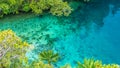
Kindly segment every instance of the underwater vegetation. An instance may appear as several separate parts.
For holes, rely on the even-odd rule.
[[[9,30],[0,31],[0,68],[56,68],[56,66],[54,64],[58,61],[60,57],[58,53],[54,53],[52,50],[48,50],[40,52],[39,55],[39,59],[37,60],[31,61],[33,62],[28,62],[28,58],[25,55],[26,52],[30,50],[31,50],[30,47],[31,45],[26,42],[22,41],[12,30],[8,29]],[[91,59],[84,59],[84,62],[82,63],[77,61],[76,63],[78,65],[74,67],[76,68],[119,68],[119,65],[115,64],[102,64],[102,61]],[[67,64],[67,62],[65,66],[60,66],[60,68],[73,68],[69,65],[71,64]]]

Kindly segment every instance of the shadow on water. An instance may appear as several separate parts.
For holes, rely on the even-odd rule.
[[[63,40],[59,41],[55,48],[60,52],[60,50],[62,50],[61,55],[65,56],[64,57],[64,58],[60,60],[59,64],[64,64],[64,62],[68,62],[72,64],[74,67],[74,61],[78,60],[81,61],[86,57],[90,58],[91,57],[97,58],[98,59],[103,60],[103,63],[116,63],[120,64],[119,62],[120,62],[119,58],[120,56],[117,52],[119,52],[119,49],[120,43],[117,42],[120,42],[119,33],[119,23],[114,20],[118,20],[119,21],[116,16],[113,20],[114,22],[110,25],[112,26],[108,25],[111,24],[108,22],[110,22],[112,17],[111,16],[108,20],[107,18],[107,22],[104,21],[105,18],[108,17],[109,13],[111,13],[112,16],[116,15],[116,14],[120,7],[120,0],[98,0],[95,2],[93,2],[83,5],[84,7],[79,6],[71,15],[72,16],[67,17],[67,18],[63,18],[62,21],[63,21],[68,18],[70,21],[68,22],[71,23],[77,24],[77,29],[79,30],[75,32],[79,34],[75,34],[77,35],[73,34],[69,35],[68,38],[64,38],[67,40]],[[94,29],[99,31],[99,33],[91,33],[91,29],[95,30]],[[89,27],[91,26],[89,25],[94,24],[93,26],[94,28]],[[118,29],[117,29],[113,27],[117,26]],[[110,27],[111,28],[112,31],[110,31]],[[109,32],[111,32],[111,34],[110,36]],[[118,14],[118,18],[120,17]],[[67,43],[70,42],[72,43]],[[105,23],[109,23],[107,24]],[[85,30],[84,28],[85,26]],[[106,33],[107,31],[108,33]],[[80,36],[80,40],[79,38]],[[74,58],[75,57],[77,58]]]

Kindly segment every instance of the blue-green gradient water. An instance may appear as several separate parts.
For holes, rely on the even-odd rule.
[[[78,7],[79,8],[75,8],[72,14],[68,17],[58,17],[47,14],[43,16],[33,16],[29,14],[24,14],[20,15],[12,16],[7,17],[0,20],[0,30],[11,29],[20,37],[24,40],[31,44],[31,45],[35,46],[35,49],[32,51],[27,53],[26,55],[29,59],[30,61],[38,59],[37,54],[44,50],[51,49],[55,51],[53,52],[57,52],[59,53],[61,57],[59,61],[55,64],[55,66],[59,66],[63,65],[67,63],[71,64],[73,66],[75,65],[77,61],[81,61],[82,62],[84,58],[93,58],[101,60],[106,64],[111,63],[115,63],[120,64],[120,19],[120,4],[118,4],[115,2],[108,3],[106,0],[105,2],[93,3],[86,5],[81,5],[84,6],[82,9],[78,3],[75,3]]]

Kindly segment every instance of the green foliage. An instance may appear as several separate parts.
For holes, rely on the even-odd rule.
[[[0,34],[0,68],[10,68],[12,63],[13,63],[13,60],[18,60],[19,58],[19,62],[21,63],[25,60],[23,59],[26,59],[25,54],[27,50],[25,49],[27,49],[29,44],[28,44],[25,42],[24,42],[18,37],[16,35],[12,30],[3,30],[5,31],[1,31]]]
[[[45,13],[51,13],[52,15],[61,16],[69,16],[71,13],[73,9],[69,6],[69,2],[72,1],[86,2],[90,2],[94,0],[0,0],[0,17],[3,17],[4,15],[11,14],[18,14],[20,11],[25,12],[30,12],[31,11],[37,15],[39,15]]]
[[[39,2],[34,2],[36,1],[32,0],[31,4],[30,2],[30,7],[34,13],[39,14],[41,14],[43,12],[42,8],[43,7],[39,5],[41,5],[39,0]],[[41,1],[42,1],[43,0],[41,0]]]
[[[51,6],[50,13],[54,14],[52,15],[63,16],[61,15],[68,16],[71,12],[72,11],[71,7],[69,7],[67,2],[62,2],[62,0],[54,0],[55,4],[52,4]]]
[[[71,64],[66,64],[66,65],[59,67],[62,68],[73,68],[69,65]]]
[[[35,61],[33,62],[27,66],[25,67],[28,68],[53,68],[53,66],[48,64],[45,64],[41,61]]]
[[[14,15],[14,13],[18,14],[20,9],[22,8],[20,8],[22,5],[24,0],[7,0],[8,5],[9,3],[10,9],[10,13],[13,13]]]
[[[67,2],[63,2],[62,0],[40,0],[36,1],[32,0],[32,3],[31,1],[30,6],[33,12],[37,14],[40,14],[44,12],[42,11],[49,10],[50,10],[50,13],[54,14],[52,15],[63,16],[61,15],[68,16],[71,12],[72,11],[71,6],[70,8]]]
[[[84,63],[83,64],[79,62],[78,63],[77,68],[119,68],[119,65],[115,64],[107,64],[109,65],[102,64],[102,62],[98,60],[96,61],[93,59],[84,59]]]
[[[49,64],[45,64],[41,61],[40,60],[32,62],[31,64],[28,63],[28,59],[25,55],[26,51],[28,50],[29,44],[25,42],[24,42],[17,36],[16,35],[12,30],[3,30],[5,31],[0,31],[0,68],[53,68],[53,66]],[[50,50],[49,53],[46,53],[51,56],[52,60],[53,61],[49,61],[52,62],[57,60],[57,54],[53,54],[52,50],[51,52]]]
[[[0,3],[0,10],[2,14],[0,15],[4,14],[8,14],[10,9],[9,5],[5,3]]]
[[[30,7],[29,4],[24,4],[22,10],[26,12],[30,11]]]
[[[39,56],[41,60],[49,62],[47,63],[51,65],[52,62],[57,62],[59,58],[59,56],[57,52],[56,54],[51,50],[47,50],[49,51],[45,51],[41,52]]]
[[[6,14],[6,15],[11,13],[14,14],[18,14],[20,11],[29,12],[30,10],[34,13],[38,15],[41,14],[48,12],[46,13],[52,13],[53,15],[62,16],[62,15],[67,16],[71,13],[72,9],[71,8],[68,4],[67,2],[63,2],[62,0],[1,0],[0,3],[0,15],[1,17]]]

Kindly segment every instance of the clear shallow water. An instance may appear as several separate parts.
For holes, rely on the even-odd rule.
[[[66,59],[65,60],[61,60],[62,63],[60,64],[63,64],[63,62],[68,62],[74,65],[73,63],[76,63],[77,60],[81,61],[85,58],[87,57],[88,58],[93,57],[100,60],[103,60],[103,63],[116,63],[120,64],[120,53],[119,55],[120,49],[120,29],[119,31],[120,27],[120,11],[116,11],[118,12],[114,15],[113,15],[111,10],[110,9],[109,13],[110,14],[103,19],[104,25],[99,29],[97,29],[98,25],[94,24],[94,23],[88,26],[90,26],[89,29],[91,30],[85,30],[87,29],[83,27],[85,26],[82,26],[82,30],[80,29],[75,33],[68,35],[69,36],[64,39],[66,40],[58,41],[58,44],[56,46],[57,49],[61,51],[62,49],[62,52],[61,54],[65,53],[64,54]],[[86,32],[88,32],[88,34],[86,37]],[[60,47],[64,47],[62,48],[60,50]],[[58,45],[60,46],[57,46]],[[64,46],[61,46],[62,45]]]
[[[90,11],[86,14],[82,13],[84,14],[82,15],[78,13],[83,12],[80,10],[78,11],[73,13],[72,17],[57,17],[50,15],[40,16],[36,17],[22,18],[25,16],[21,16],[16,19],[14,16],[3,20],[0,20],[0,29],[2,30],[10,28],[11,29],[16,32],[16,34],[22,38],[24,40],[25,40],[30,43],[30,44],[35,46],[35,50],[27,54],[27,55],[31,61],[37,58],[37,56],[36,55],[44,49],[51,49],[55,51],[55,52],[59,52],[61,56],[61,58],[57,64],[55,65],[61,66],[59,65],[63,65],[66,63],[70,63],[73,67],[76,63],[76,61],[83,61],[84,58],[89,58],[94,57],[95,59],[99,59],[103,61],[103,63],[115,63],[120,64],[120,53],[119,55],[120,49],[120,10],[118,10],[113,16],[113,5],[109,5],[111,6],[107,6],[108,12],[104,12],[103,9],[99,10],[98,9]],[[86,9],[82,9],[84,10],[88,10],[87,7]],[[92,11],[96,12],[94,13],[94,15]],[[99,7],[98,7],[99,9],[101,8]],[[11,20],[12,18],[12,22]]]

